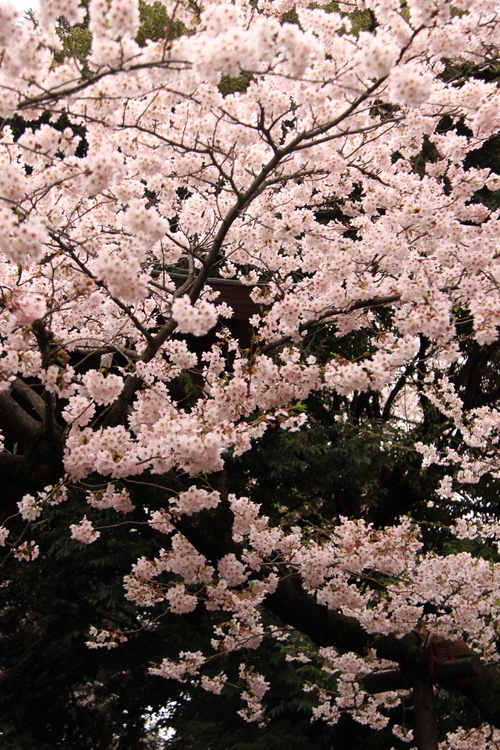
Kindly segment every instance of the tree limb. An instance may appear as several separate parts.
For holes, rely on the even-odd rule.
[[[354,617],[347,616],[318,603],[314,596],[304,590],[299,575],[291,573],[282,577],[274,593],[267,595],[263,603],[264,607],[283,622],[308,636],[317,646],[331,646],[341,652],[355,652],[362,655],[374,647],[378,656],[398,663],[405,673],[422,667],[425,657],[423,653],[421,637],[414,630],[401,638],[393,634],[386,635],[368,634]],[[230,552],[240,553],[229,532],[233,516],[224,500],[214,512],[202,512],[194,519],[186,517],[176,526],[197,550],[213,564]],[[466,685],[457,680],[456,688],[472,701],[486,721],[500,728],[500,675],[490,670],[475,657],[471,660],[473,676],[466,681],[471,683]],[[438,665],[435,665],[438,679],[443,682],[450,678],[448,673],[440,674]]]
[[[20,396],[28,403],[29,403],[39,416],[43,419],[45,412],[45,407],[43,398],[32,388],[18,377],[11,383],[11,387],[14,392]]]
[[[24,440],[34,438],[40,431],[42,427],[41,423],[36,420],[32,417],[17,403],[9,392],[0,393],[0,415],[5,422],[9,424],[9,430],[14,436],[16,440]]]

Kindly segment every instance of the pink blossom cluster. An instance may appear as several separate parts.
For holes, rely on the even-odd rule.
[[[101,535],[99,531],[95,530],[91,521],[90,522],[85,515],[79,524],[71,524],[70,529],[72,538],[85,544],[90,544],[96,540]]]
[[[133,256],[127,256],[123,251],[110,254],[110,249],[106,248],[100,252],[91,265],[92,270],[96,277],[106,285],[111,295],[122,299],[126,302],[136,302],[143,299],[147,296],[147,278],[141,272],[141,267],[138,260]]]
[[[393,69],[390,75],[389,82],[389,93],[393,102],[399,104],[414,106],[418,106],[429,100],[433,92],[433,78],[430,72],[423,71],[410,63]]]
[[[117,491],[112,483],[109,483],[104,491],[87,492],[87,502],[94,508],[101,510],[111,508],[118,512],[128,513],[132,511],[135,507],[131,501],[129,492],[125,488],[119,491]]]
[[[494,614],[498,605],[499,565],[461,553],[443,558],[422,551],[422,545],[411,522],[404,519],[400,525],[384,530],[375,530],[363,523],[345,520],[334,531],[331,545],[307,543],[299,546],[296,534],[289,546],[283,537],[277,546],[288,566],[299,570],[309,590],[317,592],[318,601],[333,609],[357,618],[367,632],[404,634],[415,628],[422,617],[422,601],[431,601],[437,613],[427,617],[427,624],[436,633],[450,638],[467,631],[470,643],[495,659],[494,643],[496,638]],[[266,594],[274,591],[279,579],[274,573],[266,580],[249,580],[245,567],[232,552],[219,561],[216,578],[215,572],[184,538],[177,534],[173,538],[173,553],[165,553],[153,564],[143,560],[133,574],[154,587],[153,579],[164,569],[181,576],[187,584],[206,584],[206,605],[209,610],[220,608],[233,614],[228,627],[214,627],[213,648],[225,651],[258,647],[265,632],[256,607]],[[368,701],[357,690],[354,677],[361,671],[373,669],[373,653],[368,659],[351,655],[356,663],[351,680],[346,657],[328,656],[342,675],[341,689],[334,702],[326,695],[316,712],[317,717],[337,722],[340,711],[348,708],[358,720],[377,728],[384,726],[386,719],[378,710],[386,701],[393,704],[396,696],[387,694]],[[180,583],[166,593],[173,612],[188,612],[198,605],[198,599]],[[252,531],[258,511],[243,498],[231,504],[241,512],[235,518],[235,526],[241,531]],[[376,574],[388,575],[393,582],[383,588],[365,585]],[[256,570],[274,567],[280,558],[275,555],[271,564],[264,549],[258,565],[251,566]],[[251,552],[253,544],[251,533],[246,544],[242,535],[236,535]],[[259,535],[264,532],[265,520],[261,518]],[[249,521],[242,524],[244,511]]]
[[[336,724],[344,713],[348,710],[356,722],[367,725],[376,730],[384,728],[388,723],[388,718],[383,710],[399,704],[401,699],[396,692],[385,692],[369,697],[364,691],[359,689],[358,682],[360,677],[370,672],[373,666],[371,653],[365,660],[353,653],[338,654],[333,648],[321,648],[320,653],[325,661],[323,669],[337,677],[337,687],[336,694],[321,689],[318,691],[319,703],[313,710],[313,720],[323,719],[330,724]],[[395,665],[385,663],[390,667]]]
[[[95,404],[88,397],[81,395],[76,395],[69,398],[68,403],[62,411],[62,415],[64,419],[70,426],[81,427],[85,427],[91,420],[95,413]]]
[[[43,258],[44,250],[44,244],[47,239],[46,230],[41,219],[36,215],[28,217],[23,221],[2,207],[0,210],[2,217],[0,236],[6,257],[16,264],[24,264],[37,263]]]
[[[190,612],[194,610],[198,603],[198,597],[187,592],[185,586],[182,584],[178,584],[168,590],[165,596],[169,603],[170,609],[174,614],[182,614]]]
[[[206,659],[200,651],[194,652],[185,652],[181,651],[179,655],[180,662],[176,663],[169,659],[164,658],[160,666],[149,668],[150,674],[162,676],[168,679],[175,679],[182,682],[186,681],[188,675],[195,675],[199,669],[204,663]]]
[[[455,732],[448,733],[446,740],[440,744],[440,750],[495,750],[500,740],[500,731],[488,724],[484,724],[476,728],[467,729],[462,728]]]
[[[86,390],[93,400],[97,403],[103,405],[108,405],[113,403],[123,388],[123,380],[120,376],[108,373],[105,377],[100,371],[91,370],[83,376],[82,380]]]
[[[19,546],[12,547],[12,553],[15,558],[19,561],[25,561],[29,562],[34,560],[39,557],[40,552],[39,548],[35,541],[31,540],[32,541],[25,541],[18,545]]]
[[[217,315],[215,307],[210,303],[206,301],[201,301],[195,306],[192,305],[187,295],[175,300],[172,305],[172,317],[177,322],[180,333],[190,333],[199,336],[203,336],[212,328],[216,325],[217,319]]]
[[[201,488],[198,488],[193,485],[187,491],[180,493],[177,497],[170,500],[170,512],[175,515],[180,515],[184,514],[189,516],[201,511],[215,508],[220,502],[220,493],[216,491],[209,492]]]
[[[22,518],[27,521],[32,521],[39,517],[42,511],[42,507],[38,499],[27,493],[17,505]]]
[[[129,576],[124,578],[125,597],[141,608],[151,607],[165,599],[165,591],[163,586],[151,582],[147,579],[140,576]]]
[[[18,509],[22,519],[29,522],[36,520],[41,514],[44,507],[59,504],[67,499],[67,489],[63,482],[55,486],[48,485],[43,490],[36,493],[36,497],[30,494],[25,494],[17,504]]]
[[[153,528],[158,531],[164,534],[169,534],[173,532],[174,528],[170,522],[170,514],[163,509],[153,512],[150,519],[148,520],[148,524]]]
[[[254,431],[252,425],[241,424],[235,428],[228,420],[216,422],[216,406],[212,417],[209,409],[198,408],[189,414],[180,410],[176,414],[169,406],[169,401],[163,401],[162,405],[168,410],[152,426],[149,418],[154,409],[148,394],[137,402],[136,408],[139,413],[132,412],[130,421],[134,426],[135,435],[122,426],[94,430],[90,427],[78,428],[78,423],[74,422],[65,446],[65,469],[74,478],[82,478],[96,469],[100,474],[118,478],[139,474],[149,467],[156,473],[165,473],[175,466],[191,472],[213,471],[223,467],[222,454],[228,447],[245,441],[245,449],[249,447],[250,439]]]
[[[128,476],[135,473],[140,473],[142,469],[137,466],[137,457],[134,451],[134,443],[129,434],[123,427],[107,428],[100,432],[93,432],[91,428],[87,427],[80,432],[75,430],[67,440],[65,464],[67,472],[74,478],[82,478],[95,469],[101,474],[116,477]]]
[[[124,635],[120,629],[106,630],[107,629],[99,630],[93,626],[89,629],[89,635],[90,639],[86,642],[86,646],[91,649],[106,648],[109,650],[117,647],[129,639]]]
[[[181,576],[187,584],[207,583],[211,580],[214,572],[212,566],[206,564],[206,559],[203,555],[196,551],[192,544],[179,533],[175,533],[171,541],[172,553],[164,555],[164,569]]]
[[[264,695],[267,691],[269,687],[269,683],[265,680],[263,676],[254,670],[247,670],[244,664],[240,665],[239,676],[246,684],[247,689],[242,692],[242,699],[246,705],[238,712],[246,721],[262,723],[265,715],[263,707],[261,702]]]
[[[192,368],[196,366],[198,362],[198,357],[195,353],[190,351],[185,341],[181,340],[171,340],[166,343],[164,349],[173,363],[183,370]]]
[[[125,230],[135,235],[139,233],[144,235],[150,240],[154,242],[163,238],[167,232],[169,227],[168,221],[162,217],[153,209],[148,209],[145,204],[137,199],[132,199],[129,204],[125,213],[122,219],[122,225]]]
[[[229,553],[222,557],[217,566],[219,575],[226,580],[229,586],[238,586],[247,581],[248,575],[245,569],[245,565],[239,561],[233,553]]]
[[[219,673],[219,674],[211,678],[204,675],[201,678],[201,685],[204,689],[217,695],[221,693],[227,680],[227,676],[223,673]]]
[[[64,398],[71,396],[75,390],[75,386],[72,382],[74,372],[72,368],[70,367],[63,370],[56,365],[50,365],[46,371],[42,371],[39,376],[48,393],[55,393]]]

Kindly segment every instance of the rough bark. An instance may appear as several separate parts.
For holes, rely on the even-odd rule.
[[[8,426],[9,432],[16,440],[20,440],[33,439],[41,430],[42,424],[29,415],[14,399],[8,391],[0,393],[0,416],[2,423]]]
[[[439,750],[437,719],[432,682],[428,668],[422,668],[412,673],[411,678],[415,712],[415,739],[418,750]]]

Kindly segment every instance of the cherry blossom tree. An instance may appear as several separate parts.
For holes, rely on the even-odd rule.
[[[151,673],[220,694],[235,680],[241,692],[241,717],[264,725],[269,682],[251,660],[268,641],[288,642],[294,629],[308,637],[326,680],[303,683],[315,697],[313,718],[334,724],[346,713],[377,730],[387,725],[389,709],[401,699],[396,691],[367,695],[361,677],[394,664],[406,673],[434,660],[432,642],[463,640],[480,661],[459,690],[475,704],[481,720],[476,727],[454,727],[441,748],[492,747],[500,738],[500,712],[497,640],[500,570],[496,548],[500,526],[485,499],[498,480],[499,383],[496,375],[500,316],[497,235],[499,177],[487,167],[474,166],[474,155],[498,130],[500,96],[486,73],[498,65],[500,17],[494,0],[356,0],[323,6],[285,0],[229,3],[164,2],[167,21],[161,38],[137,40],[140,22],[137,0],[91,0],[87,9],[75,1],[42,0],[36,17],[21,24],[13,4],[0,5],[0,117],[1,307],[0,412],[5,445],[0,470],[22,494],[0,533],[7,560],[28,566],[42,554],[36,526],[77,492],[85,494],[87,509],[66,528],[75,546],[93,544],[123,525],[136,530],[135,508],[156,540],[156,552],[138,559],[124,578],[124,598],[137,607],[138,629],[154,628],[159,610],[183,617],[202,608],[214,627],[205,651],[186,648],[149,668]],[[418,499],[446,508],[452,553],[411,515],[413,501],[398,497],[371,513],[369,489],[358,498],[357,509],[326,513],[320,497],[315,515],[268,512],[254,495],[255,476],[237,484],[234,467],[273,434],[308,436],[316,423],[308,410],[313,402],[331,405],[337,429],[370,415],[379,456],[407,451],[425,488]],[[99,624],[88,633],[89,649],[116,648],[134,638],[134,632]],[[252,302],[251,339],[234,325],[235,311],[220,292],[225,284]],[[61,40],[61,23],[66,30],[86,28],[92,45],[83,58]],[[239,662],[234,676],[213,669],[229,653]],[[393,722],[394,744],[412,736]],[[307,661],[311,655],[290,646],[290,658]],[[192,384],[189,400],[179,390],[183,377]]]

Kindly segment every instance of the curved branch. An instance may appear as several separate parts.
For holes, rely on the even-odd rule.
[[[4,418],[16,439],[21,440],[32,439],[38,434],[42,428],[42,424],[29,415],[14,399],[9,392],[0,393],[0,416]]]
[[[340,315],[344,315],[356,310],[365,309],[383,306],[401,300],[401,294],[394,294],[383,297],[376,297],[369,300],[365,300],[356,302],[344,309],[335,309],[324,312],[316,318],[306,321],[298,326],[297,333],[308,333],[314,330],[330,318]],[[260,352],[265,353],[274,349],[293,340],[294,336],[286,335],[275,341],[260,347]]]
[[[43,420],[45,413],[45,407],[43,398],[31,387],[25,383],[18,377],[10,384],[13,391],[24,399],[35,411]]]
[[[68,87],[45,92],[37,96],[28,98],[20,102],[17,106],[17,110],[30,109],[36,106],[63,99],[86,89],[104,78],[125,72],[138,71],[150,68],[166,68],[178,66],[186,67],[190,67],[189,61],[173,60],[161,61],[142,63],[114,68],[110,68],[87,78],[82,81],[71,86],[71,83],[65,85]]]

